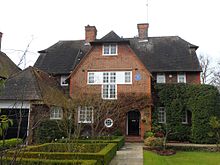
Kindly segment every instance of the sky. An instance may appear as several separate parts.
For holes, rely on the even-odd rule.
[[[214,63],[220,60],[220,46],[219,42],[220,34],[220,0],[0,0],[0,30],[3,34],[2,41],[2,49],[17,65],[29,43],[28,51],[26,54],[26,63],[23,62],[19,67],[24,68],[34,64],[39,55],[37,52],[40,50],[46,49],[60,40],[76,40],[85,38],[85,26],[89,24],[94,26],[98,29],[97,38],[101,38],[113,29],[119,36],[123,36],[124,38],[137,36],[137,23],[149,23],[149,37],[160,36],[179,36],[185,40],[199,47],[196,54],[204,54],[210,57]]]

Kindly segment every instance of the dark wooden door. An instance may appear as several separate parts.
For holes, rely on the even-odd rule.
[[[133,135],[138,136],[139,134],[139,127],[140,113],[137,111],[131,111],[129,112],[128,113],[128,135]]]

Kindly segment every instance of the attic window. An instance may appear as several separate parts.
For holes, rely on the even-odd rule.
[[[61,86],[68,86],[68,83],[66,81],[68,77],[69,76],[63,75],[62,74],[60,81]]]
[[[103,47],[103,55],[107,55],[105,56],[110,55],[117,55],[117,44],[104,44]]]

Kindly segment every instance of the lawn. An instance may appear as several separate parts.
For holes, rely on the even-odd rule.
[[[144,165],[220,165],[220,152],[217,153],[213,152],[177,152],[177,154],[172,156],[160,156],[154,153],[148,151],[144,151]]]

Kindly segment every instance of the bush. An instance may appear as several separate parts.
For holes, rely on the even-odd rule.
[[[148,131],[144,133],[144,139],[146,139],[146,138],[154,136],[154,133],[152,131]]]
[[[61,129],[65,127],[64,126],[63,121],[57,120],[46,120],[42,122],[41,123],[37,129],[35,135],[35,139],[37,143],[46,143],[54,141],[56,139],[61,139],[61,138],[66,136],[66,135],[63,129]]]
[[[27,165],[97,165],[97,161],[95,160],[51,160],[39,159],[35,159],[19,158],[19,156],[16,160],[16,164]],[[12,160],[12,158],[6,158],[8,159],[3,159],[1,163],[2,165],[6,165],[11,164]]]
[[[156,107],[161,107],[165,107],[166,113],[166,121],[172,136],[168,136],[168,140],[183,141],[190,141],[194,143],[215,143],[215,139],[208,136],[208,132],[210,132],[212,128],[208,123],[211,116],[220,116],[220,95],[217,89],[210,85],[201,85],[179,84],[157,84],[155,88],[157,95]],[[153,129],[161,126],[164,133],[165,131],[164,124],[159,124],[157,116],[158,112],[157,108],[153,112],[153,117],[152,121]],[[189,112],[191,121],[189,120],[188,124],[182,124],[182,116],[185,111]]]
[[[16,147],[16,145],[22,144],[23,143],[22,139],[13,138],[11,139],[7,139],[6,138],[5,143],[3,147],[3,140],[0,140],[0,150],[5,149]]]
[[[162,147],[163,143],[163,139],[161,138],[159,138],[152,136],[150,137],[149,137],[144,140],[144,144],[147,146],[152,147]]]

